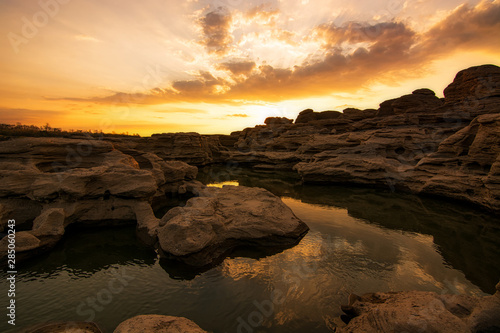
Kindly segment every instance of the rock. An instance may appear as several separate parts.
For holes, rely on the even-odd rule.
[[[279,126],[283,125],[292,124],[293,123],[293,119],[289,119],[284,117],[269,117],[265,119],[264,123],[269,126]]]
[[[500,114],[495,114],[479,116],[471,124],[440,143],[436,152],[428,155],[421,160],[409,176],[417,183],[412,186],[415,192],[437,195],[467,201],[487,208],[493,211],[500,211],[500,130]]]
[[[16,261],[19,262],[31,257],[47,251],[55,246],[65,233],[65,213],[63,209],[59,208],[51,208],[43,211],[33,222],[33,230],[16,232]],[[0,242],[0,257],[3,261],[7,255],[8,237],[4,237]]]
[[[15,240],[16,250],[17,253],[29,251],[38,248],[40,245],[40,239],[39,239],[31,233],[27,231],[19,231],[21,232],[16,232],[16,236]],[[3,257],[7,252],[9,242],[8,241],[8,237],[5,237],[0,240],[0,257]]]
[[[308,230],[307,226],[293,214],[293,213],[280,199],[264,189],[232,186],[225,186],[221,188],[207,188],[197,197],[190,199],[184,207],[177,207],[171,210],[161,219],[158,231],[159,246],[163,256],[174,258],[194,266],[204,266],[212,263],[235,247],[246,245],[273,246],[285,246],[296,244]]]
[[[360,110],[358,109],[352,108],[348,108],[342,111],[345,117],[351,120],[358,121],[364,119],[375,117],[377,113],[377,110],[373,109]]]
[[[16,219],[16,230],[28,230],[32,228],[32,224],[34,219],[41,213],[43,207],[43,203],[27,199],[0,199],[0,231],[6,226],[9,219]]]
[[[26,198],[42,202],[61,199],[68,200],[77,200],[103,197],[107,195],[139,199],[150,198],[156,193],[158,188],[165,184],[194,179],[197,173],[197,168],[178,161],[164,161],[154,154],[142,152],[129,148],[123,148],[128,154],[114,149],[110,143],[97,140],[90,140],[84,141],[71,139],[51,138],[21,138],[0,143],[0,198]]]
[[[137,141],[133,148],[145,152],[150,152],[158,156],[164,160],[169,161],[175,160],[184,162],[193,165],[199,166],[217,162],[220,152],[226,149],[221,145],[218,136],[204,136],[197,133],[166,133],[162,134],[155,134],[148,138],[143,138]]]
[[[23,253],[19,260],[41,253],[53,247],[61,238],[67,225],[73,223],[88,224],[96,226],[121,224],[135,222],[137,217],[135,206],[139,203],[152,201],[154,197],[183,194],[187,195],[199,187],[194,179],[197,174],[197,168],[180,161],[165,161],[153,153],[141,151],[133,148],[136,144],[133,138],[128,144],[91,139],[87,140],[56,138],[16,138],[0,143],[0,215],[9,219],[16,219],[17,231],[27,231],[39,240],[39,244]],[[5,223],[3,218],[1,228],[5,229]],[[119,145],[124,151],[116,149]]]
[[[447,105],[454,104],[458,104],[466,102],[471,102],[493,97],[500,97],[500,67],[493,65],[483,65],[466,69],[459,72],[452,83],[444,90],[445,102]]]
[[[422,89],[418,90],[410,95],[406,95],[394,100],[391,106],[395,114],[410,113],[423,112],[427,112],[432,111],[443,105],[443,102],[439,98],[435,96],[434,92],[428,89]],[[422,93],[423,90],[426,93]]]
[[[65,223],[64,225],[65,217],[65,213],[63,209],[59,208],[52,208],[44,211],[34,220],[32,234],[38,237],[41,236],[56,236],[63,237],[65,230]]]
[[[419,89],[408,95],[386,101],[380,104],[380,107],[377,113],[377,117],[389,116],[406,113],[425,112],[433,111],[444,104],[438,97],[436,97],[434,92],[428,89]]]
[[[393,99],[382,102],[380,105],[377,113],[376,116],[379,117],[394,115],[395,114],[392,105],[396,100],[397,99]]]
[[[337,332],[347,333],[352,332],[465,332],[496,332],[500,330],[500,295],[498,291],[494,296],[476,297],[460,295],[440,295],[432,292],[408,291],[409,292],[385,293],[372,293],[361,296],[350,296],[349,305],[341,307],[345,313],[352,318],[346,327],[338,328]]]
[[[17,332],[19,333],[102,333],[97,324],[90,322],[58,322],[60,323],[39,324],[26,329],[23,329]]]
[[[412,92],[412,94],[416,95],[420,95],[435,96],[435,92],[431,90],[426,88],[421,88],[423,89],[418,89]]]
[[[140,315],[127,320],[121,323],[114,331],[114,333],[207,333],[193,322],[183,317],[178,317],[158,315]]]
[[[315,120],[319,120],[336,119],[344,115],[340,112],[336,111],[331,111],[315,112],[311,109],[307,109],[299,113],[298,117],[295,121],[296,124],[305,123],[307,123]]]

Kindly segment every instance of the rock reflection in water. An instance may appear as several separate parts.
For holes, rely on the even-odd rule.
[[[255,186],[265,188],[279,196],[297,199],[304,203],[329,207],[336,207],[347,210],[349,216],[389,229],[416,233],[432,236],[432,241],[450,266],[463,272],[467,278],[487,293],[494,293],[494,287],[500,276],[500,269],[496,262],[500,252],[500,218],[483,212],[470,206],[439,199],[429,198],[377,189],[341,186],[302,185],[295,173],[266,173],[249,169],[235,168],[227,168],[223,166],[212,166],[200,170],[199,180],[205,183],[236,182],[243,186]]]

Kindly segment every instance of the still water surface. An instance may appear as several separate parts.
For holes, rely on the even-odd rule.
[[[94,230],[70,230],[64,240],[50,253],[24,264],[17,277],[17,329],[42,322],[65,320],[94,320],[106,332],[110,333],[122,321],[139,314],[161,314],[187,317],[209,332],[331,332],[339,321],[340,305],[345,303],[349,294],[376,291],[418,290],[475,295],[491,294],[500,277],[498,261],[500,254],[500,219],[472,208],[444,201],[379,190],[333,186],[302,186],[292,177],[261,174],[239,169],[207,168],[200,171],[199,179],[208,184],[219,185],[226,184],[264,187],[279,196],[311,229],[298,246],[273,254],[248,250],[235,252],[220,265],[203,272],[186,271],[168,262],[159,261],[155,252],[141,244],[136,238],[134,226]],[[14,332],[4,318],[0,324],[0,332]],[[8,288],[3,272],[0,287],[3,295]]]

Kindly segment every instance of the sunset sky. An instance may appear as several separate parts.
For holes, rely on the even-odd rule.
[[[233,0],[151,0],[137,1],[115,0],[0,0],[0,123],[46,124],[65,129],[93,129],[149,135],[153,133],[190,131],[224,134],[262,123],[269,116],[295,117],[304,108],[341,111],[348,107],[375,108],[384,100],[406,94],[417,88],[430,87],[441,97],[443,90],[459,70],[472,66],[490,63],[500,65],[500,0],[469,1],[393,0],[279,0],[257,1]]]

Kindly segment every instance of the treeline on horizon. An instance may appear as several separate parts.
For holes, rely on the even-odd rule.
[[[59,128],[52,128],[48,123],[42,126],[30,125],[24,125],[18,122],[16,125],[4,124],[0,124],[0,141],[5,140],[12,136],[19,137],[59,137],[72,138],[84,136],[87,137],[91,136],[95,138],[102,137],[140,137],[140,134],[130,134],[127,132],[121,133],[117,133],[113,131],[110,133],[105,133],[100,130],[63,130]]]

